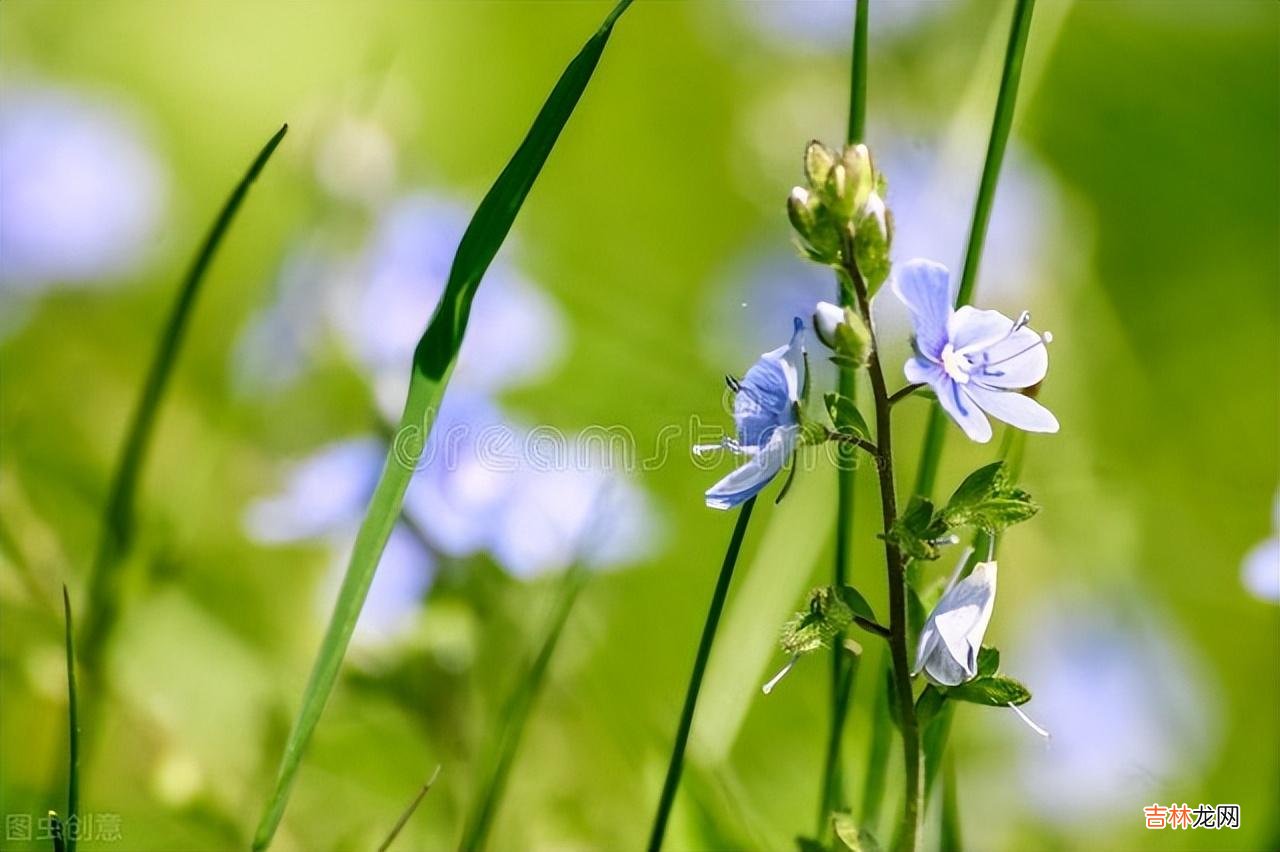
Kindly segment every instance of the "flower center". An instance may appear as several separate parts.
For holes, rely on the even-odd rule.
[[[951,343],[947,343],[941,353],[942,366],[949,377],[958,383],[964,384],[968,383],[970,378],[969,373],[973,366],[968,356],[957,352]]]

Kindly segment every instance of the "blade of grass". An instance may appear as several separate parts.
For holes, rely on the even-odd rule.
[[[97,670],[103,650],[118,618],[120,587],[119,571],[131,547],[134,531],[136,490],[154,430],[160,405],[176,363],[182,342],[204,278],[249,189],[287,132],[287,123],[273,135],[255,158],[224,204],[191,264],[168,317],[131,420],[105,506],[101,536],[89,581],[88,604],[81,650],[82,663],[90,674]]]
[[[843,759],[842,740],[852,693],[860,661],[847,655],[843,648],[843,635],[832,642],[831,713],[825,760],[822,776],[816,837],[823,839],[831,832],[831,813],[844,806]],[[855,448],[841,446],[839,453],[837,512],[833,581],[837,589],[848,583],[853,551],[856,489]],[[847,140],[850,144],[862,142],[864,137],[867,87],[867,45],[869,0],[857,0],[855,11],[851,56],[850,97]],[[839,369],[838,392],[852,401],[857,397],[856,369],[843,365]],[[854,307],[854,295],[851,288],[838,283],[839,302],[845,307]]]
[[[437,765],[431,776],[419,790],[413,799],[402,813],[384,840],[378,848],[376,852],[386,852],[402,830],[436,781],[441,771],[441,765]]]
[[[990,137],[973,214],[960,282],[955,303],[957,307],[970,304],[983,251],[996,189],[1010,132],[1035,0],[1016,0]],[[939,406],[933,406],[930,412],[914,487],[914,494],[929,497],[933,490],[945,440],[946,416]]]
[[[74,825],[77,829],[67,833],[65,844],[67,852],[75,852],[79,831],[79,774],[80,770],[79,751],[79,735],[80,735],[75,667],[74,635],[71,606],[67,588],[64,583],[62,590],[63,595],[65,626],[65,645],[68,691],[69,759],[67,802],[68,825]]]
[[[757,497],[751,497],[741,506],[710,604],[686,694],[682,712],[648,846],[649,852],[659,852],[663,843],[666,827],[679,783],[687,744],[703,676],[740,551]]]
[[[301,705],[282,756],[275,787],[254,837],[254,850],[268,847],[283,815],[300,762],[334,685],[378,562],[399,513],[405,493],[435,419],[464,334],[476,288],[506,236],[522,204],[589,81],[616,22],[632,0],[621,0],[564,71],[519,147],[480,204],[460,241],[443,294],[414,353],[409,391],[397,432],[357,537],[333,611],[303,695]]]
[[[503,705],[498,735],[493,740],[486,757],[481,763],[483,774],[470,814],[467,819],[459,849],[468,852],[484,848],[490,828],[506,788],[507,779],[532,708],[543,685],[548,667],[570,613],[585,581],[586,573],[579,565],[569,568],[562,580],[553,612],[542,644],[524,676]]]

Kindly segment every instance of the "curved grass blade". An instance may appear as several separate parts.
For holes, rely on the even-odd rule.
[[[1035,0],[1016,0],[1009,38],[989,141],[974,210],[956,302],[957,307],[970,303],[983,251],[995,193],[1012,122]],[[939,406],[933,406],[929,417],[913,493],[929,498],[933,489],[945,439],[946,416]]]
[[[386,852],[402,830],[436,781],[441,771],[441,765],[438,764],[430,777],[421,788],[393,826],[385,839],[378,847],[377,852]]]
[[[479,205],[460,242],[443,294],[414,353],[409,392],[397,432],[357,537],[335,606],[303,696],[301,706],[283,753],[274,791],[255,834],[254,849],[266,849],[280,823],[300,761],[333,687],[383,549],[396,522],[405,493],[432,426],[461,344],[476,289],[511,227],[515,217],[589,81],[617,20],[632,0],[621,0],[564,71],[514,155]]]
[[[77,828],[66,833],[65,846],[67,852],[75,852],[81,821],[79,817],[79,732],[78,705],[75,668],[74,636],[71,606],[67,587],[63,584],[63,595],[65,626],[65,645],[68,691],[69,755],[69,767],[67,801],[67,824]]]
[[[102,532],[89,582],[88,603],[81,657],[88,672],[97,670],[103,649],[118,617],[120,590],[120,568],[131,547],[134,530],[134,505],[137,486],[154,429],[160,404],[177,360],[182,341],[204,277],[249,189],[287,132],[286,123],[270,139],[255,158],[224,204],[191,264],[168,317],[131,421],[105,506]]]
[[[485,773],[458,849],[468,852],[483,849],[494,817],[505,790],[506,782],[528,718],[543,683],[551,659],[571,610],[585,581],[585,571],[576,564],[568,570],[563,578],[552,616],[543,643],[524,677],[505,703],[500,716],[501,727],[487,758],[481,765]]]

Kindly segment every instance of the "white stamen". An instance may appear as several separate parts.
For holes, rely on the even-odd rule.
[[[1009,333],[1011,335],[1022,328],[1029,324],[1031,317],[1030,311],[1024,310],[1019,316],[1013,325]]]
[[[1031,344],[1023,349],[1009,355],[996,361],[983,361],[982,366],[984,369],[1004,363],[1020,356],[1034,349],[1039,346],[1046,345],[1052,342],[1053,338],[1052,334],[1048,332],[1036,335],[1037,339],[1035,343]],[[944,367],[946,353],[944,349]]]
[[[954,534],[951,534],[931,541],[931,544],[936,546],[953,545],[958,544],[960,540],[958,535]]]
[[[1047,344],[1053,342],[1053,337],[1052,332],[1046,331],[1041,334],[1043,341]]]
[[[959,575],[967,564],[970,557],[975,549],[971,546],[965,549],[960,558],[946,585],[946,591],[950,591],[959,579]]]
[[[941,361],[947,375],[959,384],[966,384],[970,380],[969,372],[972,368],[972,363],[966,355],[956,351],[951,343],[947,343],[941,353]]]
[[[1047,740],[1051,738],[1051,734],[1032,720],[1013,702],[1009,702],[1008,705],[1019,717],[1022,721],[1036,733]]]
[[[799,655],[794,655],[781,670],[762,687],[763,694],[769,695],[775,687],[791,670],[799,659]]]
[[[994,535],[988,535],[988,561],[995,561],[995,556],[996,540]]]

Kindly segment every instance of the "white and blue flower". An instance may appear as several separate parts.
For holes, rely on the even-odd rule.
[[[728,509],[741,504],[758,494],[782,469],[795,451],[800,429],[799,410],[804,371],[803,321],[796,317],[792,338],[788,344],[763,354],[735,386],[734,413],[738,439],[725,439],[720,445],[694,447],[696,453],[722,447],[747,458],[746,462],[708,489],[705,495],[707,507]]]
[[[977,676],[977,659],[993,611],[997,582],[997,562],[987,560],[976,565],[969,576],[953,585],[938,602],[921,632],[913,675],[923,672],[930,681],[941,686],[956,686]],[[960,562],[962,568],[968,554]]]
[[[969,306],[953,309],[954,294],[947,268],[927,260],[912,260],[896,273],[892,288],[912,314],[915,355],[904,365],[907,381],[931,386],[944,410],[971,439],[984,444],[993,436],[987,414],[1024,431],[1056,433],[1060,424],[1051,412],[1020,390],[1042,382],[1049,366],[1046,345],[1053,338],[1047,333],[1041,335],[1028,328],[1029,314],[1025,312],[1015,321],[994,310],[979,310]]]

